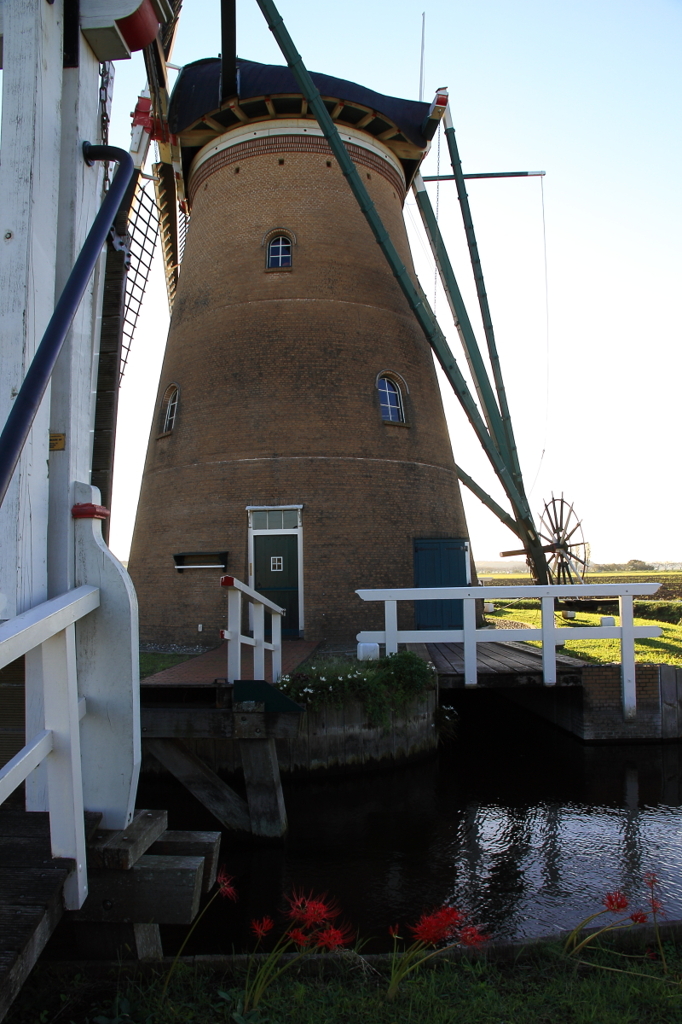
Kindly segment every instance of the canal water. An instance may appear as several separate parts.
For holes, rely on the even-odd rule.
[[[631,896],[635,907],[645,903],[644,872],[654,871],[662,881],[660,894],[669,919],[682,918],[682,809],[680,803],[682,751],[678,744],[586,745],[516,707],[497,692],[476,692],[453,698],[459,714],[457,733],[431,760],[389,771],[283,783],[291,833],[283,847],[265,847],[224,834],[221,860],[240,893],[238,903],[217,899],[187,946],[186,953],[229,953],[250,948],[248,921],[266,914],[277,918],[286,907],[285,895],[295,889],[327,894],[338,902],[343,916],[369,941],[366,951],[388,950],[388,926],[414,922],[420,914],[446,903],[467,911],[473,921],[496,938],[521,939],[557,933],[599,909],[604,892],[620,888]],[[142,782],[138,805],[169,808],[169,827],[216,829],[215,820],[180,787],[149,779]],[[164,951],[173,953],[186,934],[186,928],[164,928]]]

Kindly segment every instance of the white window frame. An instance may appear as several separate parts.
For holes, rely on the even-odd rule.
[[[248,518],[248,552],[249,586],[253,588],[255,583],[254,564],[254,536],[294,535],[298,537],[297,549],[298,569],[298,590],[299,634],[303,635],[305,626],[304,619],[303,553],[303,546],[302,505],[282,505],[246,506]],[[282,529],[254,529],[252,525],[252,513],[256,511],[290,511],[295,509],[298,514],[298,527]],[[251,604],[249,604],[249,615],[251,620]]]

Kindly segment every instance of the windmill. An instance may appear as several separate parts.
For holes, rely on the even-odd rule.
[[[457,477],[520,539],[535,581],[542,584],[550,581],[546,550],[525,492],[466,188],[467,177],[526,176],[535,172],[495,172],[464,175],[445,89],[438,91],[421,129],[424,138],[432,138],[443,120],[453,179],[456,183],[485,335],[487,363],[480,349],[426,189],[427,180],[418,171],[423,152],[410,161],[409,143],[396,123],[382,122],[378,137],[401,158],[418,205],[474,385],[472,393],[421,288],[412,281],[338,133],[344,124],[373,125],[369,115],[362,119],[348,102],[335,103],[322,96],[299,56],[272,0],[257,0],[297,83],[296,109],[319,125],[422,331],[446,375],[508,499],[512,511],[507,511],[460,466],[456,466]],[[195,120],[188,124],[170,116],[167,63],[181,2],[175,2],[173,22],[165,27],[161,37],[144,51],[149,83],[149,99],[141,98],[133,122],[158,143],[160,157],[153,170],[169,304],[172,312],[189,215],[185,184],[191,160],[200,149],[236,125],[254,123],[267,117],[287,116],[286,104],[269,96],[252,98],[240,95],[236,49],[235,6],[233,0],[221,0],[222,51],[218,89],[207,94]]]

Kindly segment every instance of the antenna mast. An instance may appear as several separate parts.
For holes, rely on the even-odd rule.
[[[423,102],[424,84],[424,60],[425,38],[425,11],[422,15],[421,50],[420,59],[419,88],[419,101]]]

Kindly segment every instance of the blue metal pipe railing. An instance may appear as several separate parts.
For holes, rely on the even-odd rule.
[[[122,201],[134,171],[133,160],[129,153],[117,147],[86,144],[82,145],[86,163],[102,160],[117,161],[119,165],[107,193],[64,288],[42,339],[16,397],[0,438],[0,505],[4,500],[5,496],[70,327]]]

